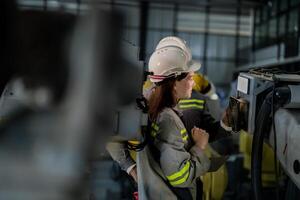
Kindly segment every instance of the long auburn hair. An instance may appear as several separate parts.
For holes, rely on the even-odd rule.
[[[158,116],[158,115],[163,109],[167,107],[171,108],[177,105],[178,100],[176,96],[174,86],[175,88],[175,83],[176,81],[180,81],[187,77],[188,73],[183,73],[178,76],[171,77],[164,80],[158,84],[149,99],[149,113],[148,111],[151,121],[155,121]]]
[[[164,83],[161,84],[156,86],[155,90],[153,92],[150,97],[149,102],[149,115],[151,120],[154,121],[155,121],[158,116],[158,115],[164,108],[169,107],[171,108],[175,106],[177,102],[174,89],[176,79],[174,78],[162,82]]]

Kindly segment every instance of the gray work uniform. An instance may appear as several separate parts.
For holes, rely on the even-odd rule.
[[[127,171],[127,169],[131,166],[135,164],[135,162],[130,155],[125,142],[123,141],[126,141],[126,138],[122,138],[117,136],[113,136],[115,137],[112,137],[109,143],[107,143],[106,148],[109,153],[113,159],[115,161],[118,163],[122,170]]]
[[[203,152],[196,146],[192,144],[192,140],[188,135],[188,133],[182,121],[176,112],[180,112],[166,107],[159,115],[155,123],[153,123],[153,130],[151,134],[154,139],[153,141],[153,145],[159,152],[159,158],[152,154],[154,158],[149,157],[149,150],[148,148],[138,154],[138,168],[139,170],[138,175],[140,182],[138,186],[139,192],[141,199],[177,199],[174,194],[174,198],[163,196],[163,192],[160,188],[171,190],[165,186],[166,182],[173,187],[178,188],[188,188],[192,195],[193,199],[196,199],[196,179],[207,172],[210,166],[210,161]],[[161,177],[159,182],[158,176],[162,176]],[[167,191],[166,194],[170,194]]]

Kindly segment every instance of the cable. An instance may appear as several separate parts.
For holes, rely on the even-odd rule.
[[[251,158],[251,181],[253,190],[254,198],[256,200],[261,200],[262,188],[261,178],[262,162],[262,157],[263,143],[266,126],[265,126],[269,120],[269,117],[271,112],[270,97],[273,93],[269,93],[263,103],[261,109],[260,109],[257,117],[256,126],[253,137],[252,147]]]
[[[258,113],[255,130],[254,132],[253,139],[251,157],[251,181],[253,189],[254,199],[257,200],[261,200],[262,188],[261,178],[262,162],[262,158],[263,142],[265,134],[268,130],[268,121],[269,123],[271,113],[275,111],[274,108],[272,112],[272,107],[276,108],[276,109],[280,107],[286,103],[290,98],[290,89],[287,87],[280,87],[276,88],[275,85],[273,91],[269,92],[264,101]],[[277,169],[277,162],[276,167]],[[274,93],[274,98],[273,96]]]
[[[275,79],[277,78],[273,77],[274,83],[272,93],[272,107],[271,111],[272,119],[273,122],[272,122],[274,138],[274,163],[275,177],[276,195],[276,200],[279,200],[279,192],[278,175],[277,156],[277,137],[275,125],[275,116],[274,118],[275,113],[274,109],[275,109],[274,97],[276,94],[275,95],[275,90],[277,83],[277,82]]]

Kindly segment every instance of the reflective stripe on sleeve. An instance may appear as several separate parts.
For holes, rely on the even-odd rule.
[[[154,123],[152,123],[151,126],[152,130],[151,131],[151,135],[152,137],[156,137],[157,134],[159,129],[158,125]]]
[[[188,161],[181,170],[169,176],[167,176],[167,178],[172,186],[174,186],[184,183],[187,179],[189,175],[190,163],[189,161]]]
[[[179,103],[184,103],[182,104],[187,103],[194,103],[203,104],[206,102],[204,100],[192,99],[182,99],[184,100],[180,100]]]
[[[203,105],[191,104],[183,105],[179,104],[179,108],[182,109],[190,109],[195,108],[200,109],[204,109],[204,106]]]
[[[156,131],[158,131],[159,127],[156,125],[158,124],[152,123],[151,127]]]
[[[180,100],[178,106],[179,104],[179,108],[182,109],[204,109],[205,100],[204,102],[204,100],[192,99],[182,99],[184,100]]]
[[[182,129],[181,132],[181,134],[183,141],[186,141],[188,138],[187,130],[186,129]]]

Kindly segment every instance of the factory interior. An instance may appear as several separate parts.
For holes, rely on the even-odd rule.
[[[0,34],[1,47],[0,69],[0,200],[162,200],[260,200],[264,199],[287,200],[300,200],[300,0],[2,0],[0,4],[1,25]]]

